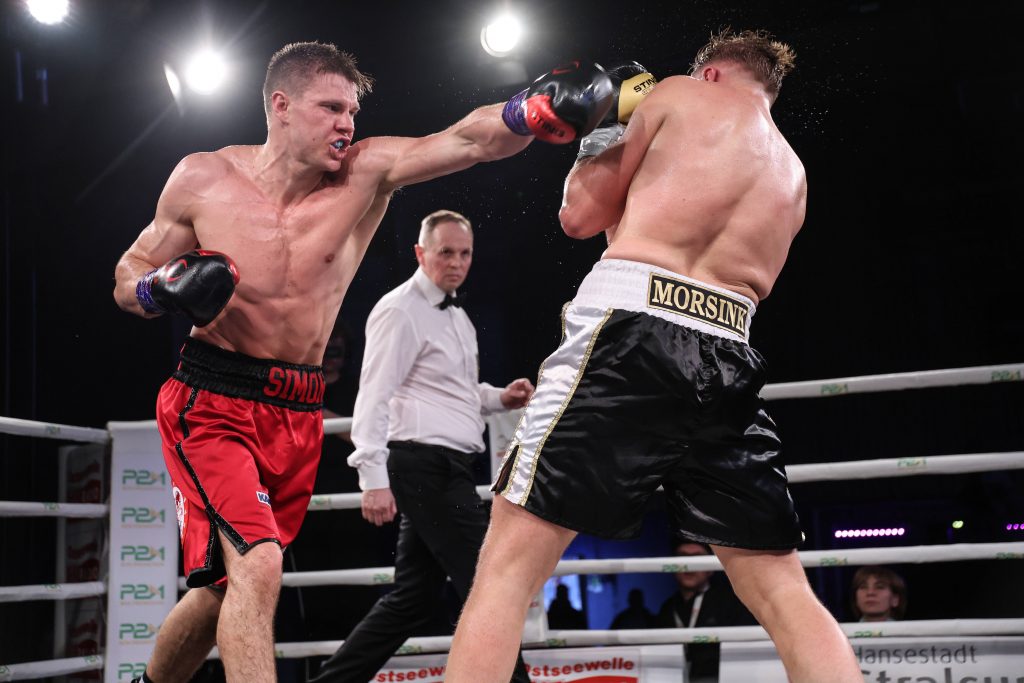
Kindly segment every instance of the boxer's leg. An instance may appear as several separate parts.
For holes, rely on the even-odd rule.
[[[542,519],[497,495],[494,500],[490,525],[482,550],[472,588],[454,637],[445,680],[449,683],[507,683],[512,673],[519,650],[522,630],[530,600],[551,574],[562,554],[576,533]]]

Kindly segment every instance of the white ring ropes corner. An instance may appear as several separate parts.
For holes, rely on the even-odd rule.
[[[844,394],[1024,381],[1024,363],[766,385],[761,394],[767,400],[839,396]],[[1024,452],[1011,452],[882,459],[791,466],[788,471],[790,483],[931,474],[952,474],[1024,468]],[[880,563],[957,561],[987,559],[1024,560],[1024,542],[854,549],[843,551],[805,551],[798,554],[805,567],[845,566]],[[541,647],[765,640],[767,634],[759,627],[732,627],[716,629],[661,629],[622,631],[551,631]],[[866,630],[863,624],[842,624],[845,633],[852,637],[1024,634],[1024,619],[896,621]],[[561,561],[554,574],[591,573],[674,572],[679,570],[678,558],[640,558],[634,559]],[[0,417],[0,433],[91,443],[110,442],[109,431]],[[0,663],[0,681],[40,678],[104,668],[103,655],[4,665]],[[393,582],[393,567],[350,570],[285,573],[282,584],[287,586],[383,584]],[[31,600],[62,600],[106,594],[104,582],[0,587],[0,602]],[[0,501],[0,516],[105,517],[109,512],[107,505]],[[277,657],[301,657],[332,654],[341,641],[276,644]],[[359,507],[359,494],[334,494],[313,497],[309,510],[353,509]],[[448,637],[410,639],[400,652],[445,652],[451,643]],[[695,570],[721,570],[721,566],[713,556],[687,559],[686,567]],[[325,434],[351,430],[351,418],[337,418],[324,421]],[[120,425],[140,432],[156,428],[153,420]],[[485,486],[480,495],[490,494]]]

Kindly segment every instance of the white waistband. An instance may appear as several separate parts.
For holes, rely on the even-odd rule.
[[[573,303],[577,306],[620,309],[641,312],[681,325],[708,333],[744,342],[749,339],[749,328],[756,306],[749,298],[729,290],[699,281],[656,266],[633,261],[614,259],[599,260],[581,284]]]

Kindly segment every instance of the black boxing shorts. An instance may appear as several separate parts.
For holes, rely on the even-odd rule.
[[[542,364],[536,389],[508,449],[493,490],[511,502],[559,526],[607,538],[628,538],[638,535],[644,509],[659,485],[664,489],[675,533],[698,542],[750,549],[786,549],[801,544],[802,535],[787,484],[779,437],[758,393],[767,379],[763,358],[746,343],[755,304],[743,296],[650,265],[622,260],[601,260],[583,282],[575,299],[563,308],[563,338],[557,350]]]
[[[241,555],[259,543],[272,542],[286,548],[296,537],[308,507],[319,463],[323,433],[321,405],[325,385],[320,367],[256,358],[225,350],[191,337],[183,346],[179,368],[161,389],[156,409],[165,463],[170,474],[183,553],[184,569],[189,587],[224,584],[225,570],[218,529]]]

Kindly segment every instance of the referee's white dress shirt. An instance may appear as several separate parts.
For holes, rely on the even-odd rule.
[[[446,294],[419,268],[410,279],[384,296],[372,309],[366,325],[366,343],[358,395],[355,403],[351,436],[356,449],[347,459],[349,465],[358,469],[360,489],[365,490],[390,487],[386,466],[389,441],[411,441],[447,447],[464,452],[483,451],[484,415],[504,409],[499,398],[503,390],[478,381],[478,348],[475,328],[464,310],[456,306],[438,309]]]

